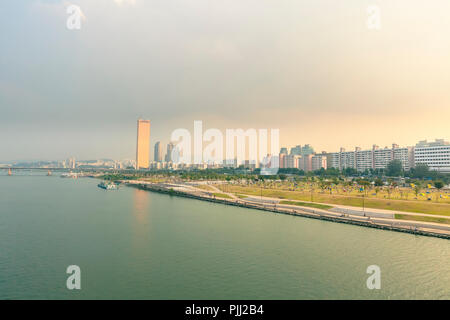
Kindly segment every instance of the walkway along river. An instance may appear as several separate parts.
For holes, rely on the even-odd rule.
[[[172,184],[140,182],[141,181],[120,181],[130,186],[144,190],[200,200],[224,204],[261,210],[277,213],[311,218],[375,228],[393,231],[404,232],[420,235],[437,237],[445,239],[450,239],[450,226],[438,224],[422,222],[379,218],[334,212],[323,210],[287,205],[273,204],[241,199],[231,199],[219,198],[208,192],[200,190],[192,191],[182,185]]]

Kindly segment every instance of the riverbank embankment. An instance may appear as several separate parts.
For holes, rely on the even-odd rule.
[[[163,183],[144,183],[137,181],[122,181],[126,185],[144,190],[176,196],[229,205],[253,209],[266,211],[274,213],[291,215],[323,220],[333,222],[343,223],[391,231],[404,232],[417,235],[430,236],[446,239],[450,239],[450,226],[431,223],[381,218],[368,217],[335,212],[324,210],[271,203],[248,201],[244,199],[232,198],[223,198],[215,196],[213,193],[183,185]]]

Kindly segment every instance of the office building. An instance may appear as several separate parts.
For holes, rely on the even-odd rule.
[[[150,141],[150,120],[145,120],[139,119],[137,122],[137,135],[136,158],[136,170],[143,169],[149,169]]]
[[[161,145],[160,141],[159,141],[155,143],[154,150],[154,161],[157,162],[162,162],[163,158],[162,146]]]
[[[175,145],[171,142],[167,145],[167,152],[165,157],[165,161],[167,162],[171,162],[172,160],[172,153],[174,149]]]

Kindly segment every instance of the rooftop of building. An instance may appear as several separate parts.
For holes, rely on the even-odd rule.
[[[416,145],[416,147],[431,147],[442,146],[446,146],[450,145],[450,143],[446,141],[443,139],[435,139],[435,141],[433,142],[427,142],[427,140],[423,140],[418,142]]]

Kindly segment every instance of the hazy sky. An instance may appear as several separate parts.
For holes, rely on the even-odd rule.
[[[310,143],[318,150],[337,151],[342,146],[352,150],[356,145],[367,149],[374,143],[383,147],[395,142],[403,146],[415,144],[419,139],[450,138],[450,1],[446,0],[344,0],[292,0],[78,0],[68,1],[48,0],[0,1],[0,161],[24,159],[63,159],[74,155],[77,159],[110,158],[135,158],[136,118],[141,117],[152,120],[152,146],[158,139],[166,143],[175,128],[192,129],[194,120],[203,120],[204,128],[280,128],[281,146]],[[71,4],[79,5],[84,15],[80,30],[68,30],[66,9]],[[367,27],[368,5],[379,5],[381,16],[381,30],[372,30]]]

